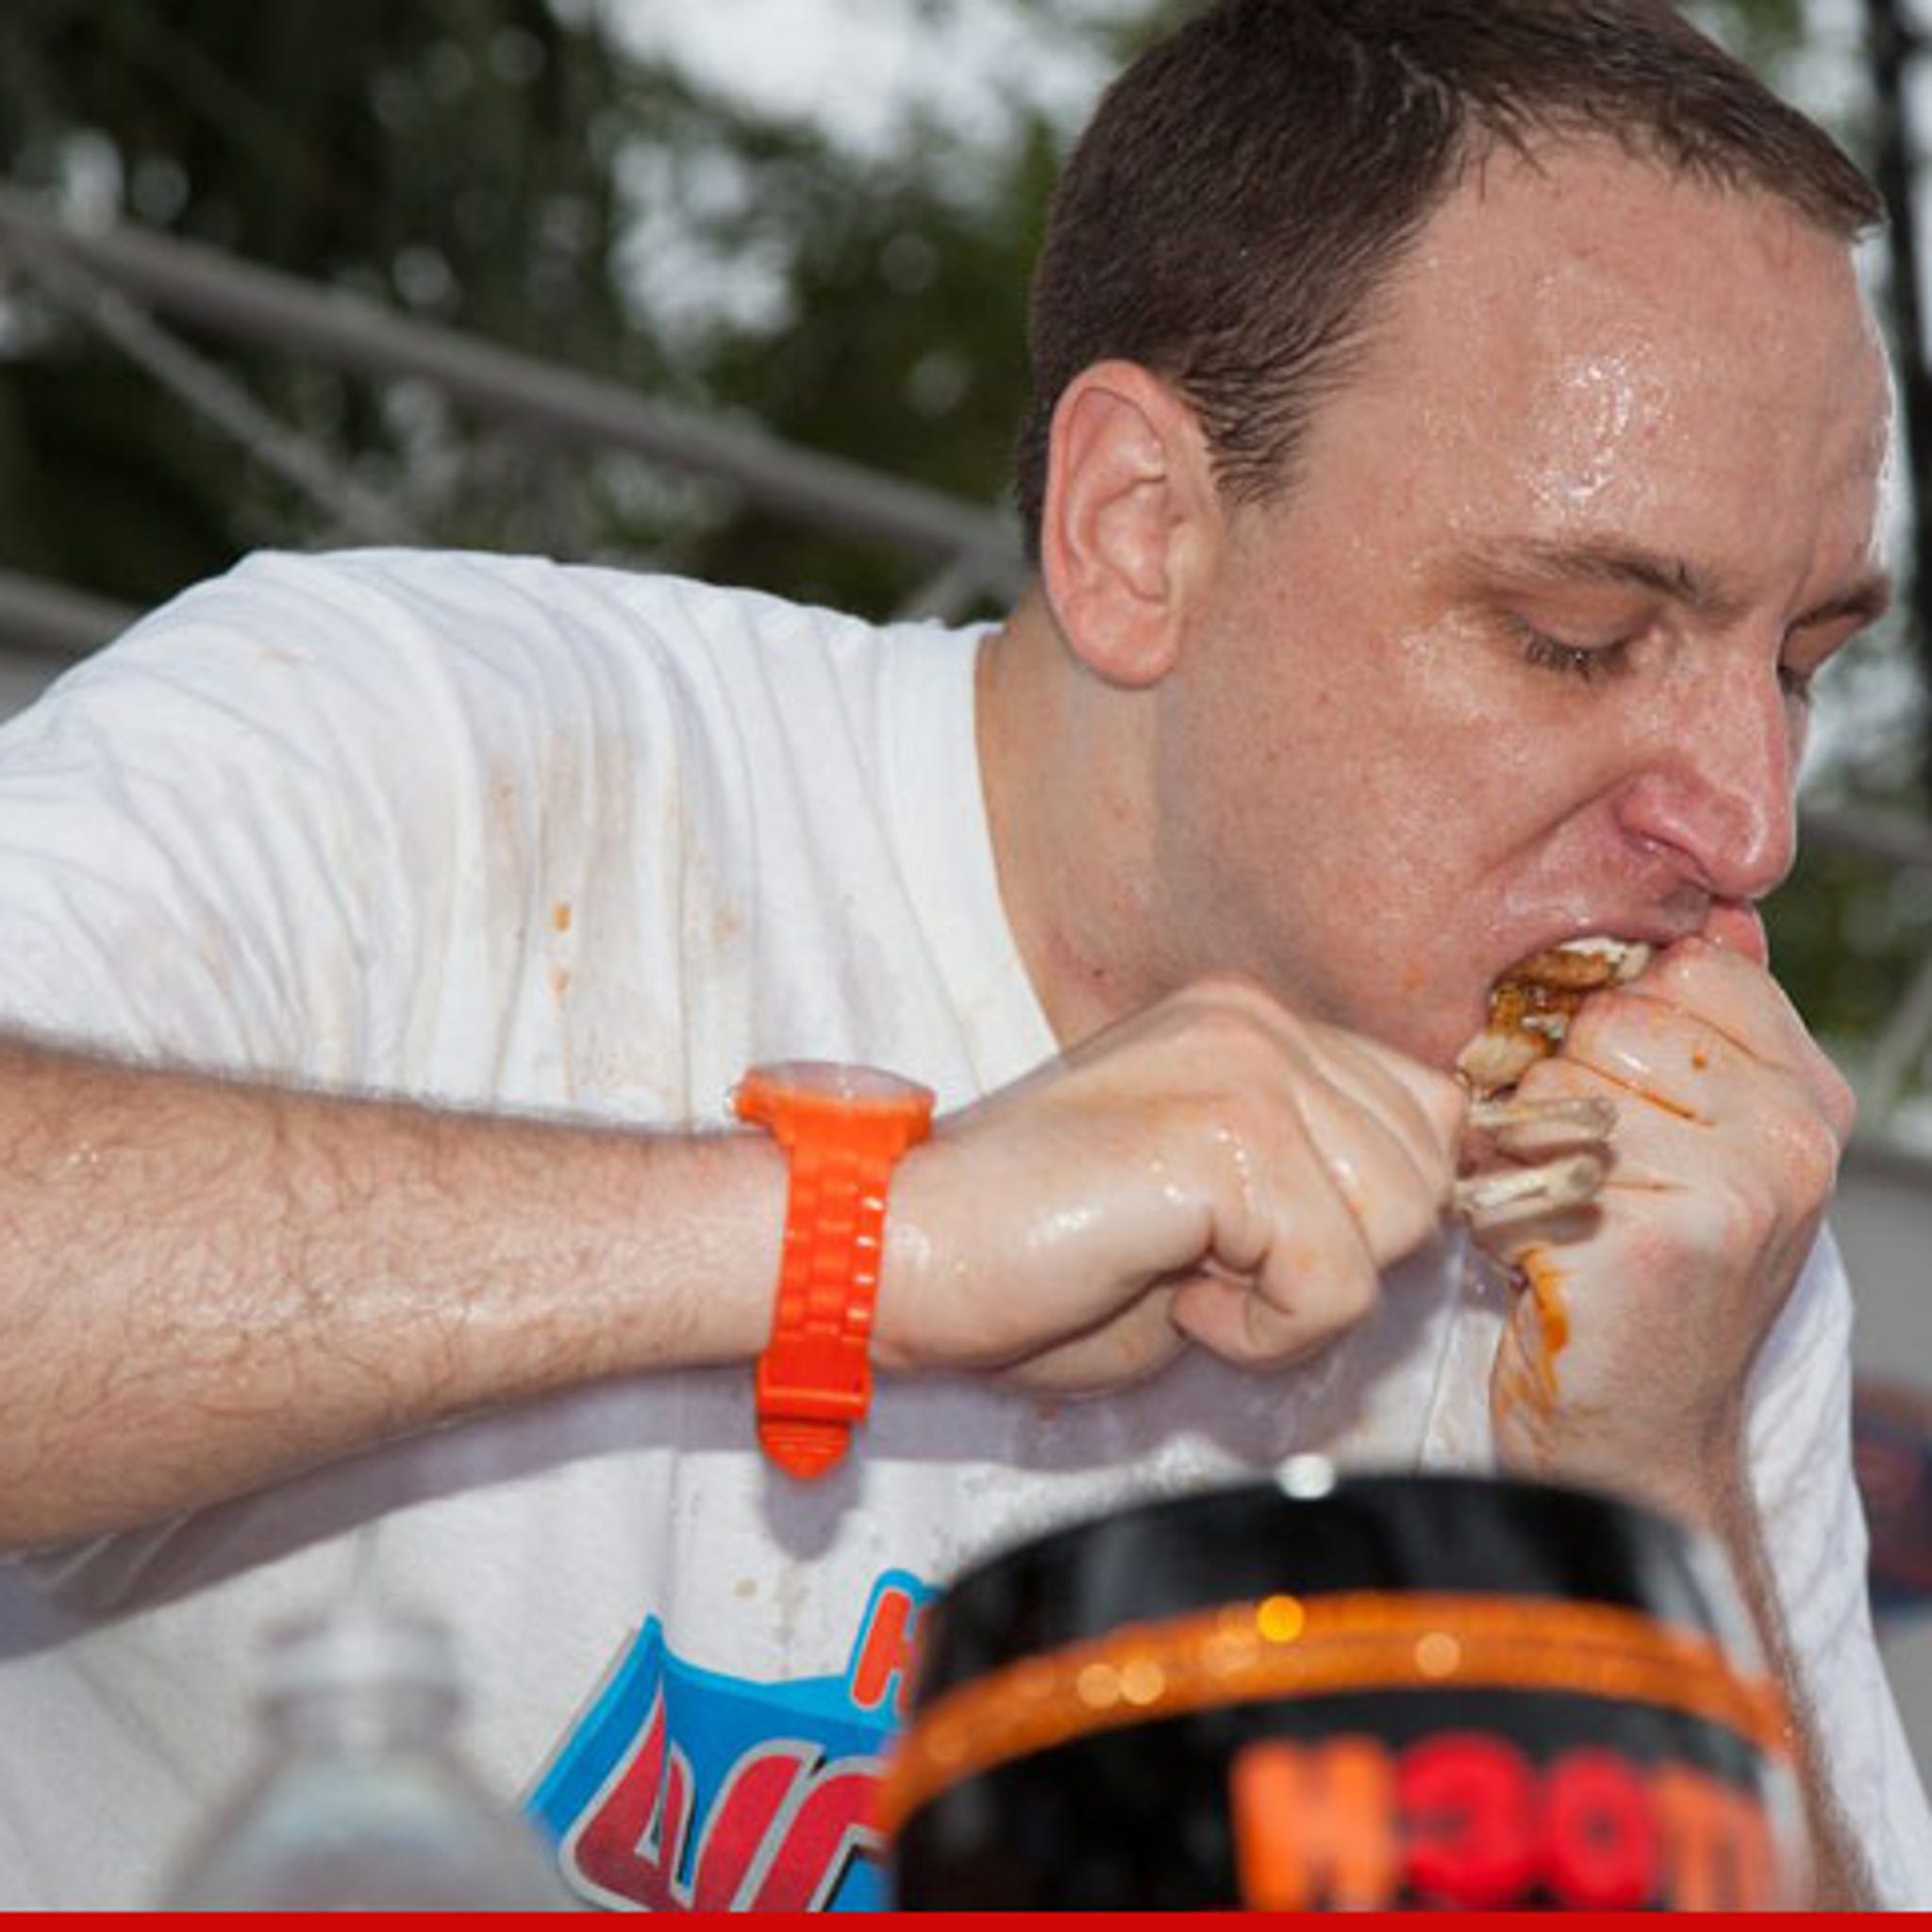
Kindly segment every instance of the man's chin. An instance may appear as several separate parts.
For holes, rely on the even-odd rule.
[[[1416,1013],[1378,1016],[1357,1023],[1356,1029],[1420,1063],[1443,1074],[1454,1074],[1460,1050],[1484,1023],[1487,1008],[1480,999],[1471,1005],[1466,1018],[1459,1011],[1445,1020],[1439,1014],[1419,1022]]]
[[[1427,993],[1419,989],[1389,996],[1312,1002],[1303,992],[1283,994],[1287,1004],[1328,1024],[1363,1037],[1438,1072],[1454,1073],[1458,1054],[1471,1037],[1485,1024],[1488,1014],[1488,984],[1474,983],[1453,993],[1440,984]]]

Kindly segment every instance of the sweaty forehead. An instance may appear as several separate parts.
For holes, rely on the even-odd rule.
[[[1479,349],[1485,336],[1507,347],[1515,332],[1570,325],[1562,341],[1616,341],[1639,331],[1676,348],[1698,343],[1719,357],[1736,344],[1729,331],[1741,320],[1796,345],[1823,322],[1841,325],[1859,309],[1849,247],[1770,194],[1717,189],[1602,143],[1574,143],[1533,158],[1499,152],[1473,169],[1424,226],[1389,287],[1383,320],[1400,333],[1418,328],[1438,341]]]
[[[1829,360],[1869,330],[1848,246],[1770,195],[1712,187],[1602,143],[1576,143],[1530,158],[1500,152],[1474,169],[1427,223],[1384,294],[1383,332],[1400,339],[1402,356],[1465,366],[1501,356],[1530,366],[1535,358],[1619,358],[1629,363],[1644,352],[1734,367],[1744,338],[1782,361]]]
[[[1569,515],[1642,489],[1663,514],[1677,512],[1658,492],[1789,495],[1792,508],[1822,486],[1854,494],[1870,495],[1882,463],[1890,401],[1882,354],[1848,247],[1771,196],[1714,189],[1606,146],[1575,144],[1532,162],[1495,155],[1446,200],[1385,290],[1349,401],[1332,425],[1357,446],[1400,451],[1414,492],[1543,492],[1551,515]]]

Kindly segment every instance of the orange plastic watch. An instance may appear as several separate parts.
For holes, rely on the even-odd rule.
[[[748,1072],[732,1095],[738,1117],[767,1128],[789,1153],[790,1179],[779,1285],[770,1342],[757,1363],[756,1394],[759,1443],[769,1459],[796,1478],[817,1477],[836,1465],[848,1447],[852,1427],[867,1414],[871,1392],[869,1343],[879,1280],[888,1185],[895,1161],[928,1134],[936,1097],[929,1088],[869,1067],[798,1060],[762,1065]]]

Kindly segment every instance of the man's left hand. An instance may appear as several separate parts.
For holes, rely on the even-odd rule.
[[[1636,983],[1591,996],[1572,1024],[1561,1054],[1532,1068],[1519,1090],[1525,1099],[1598,1093],[1617,1106],[1607,1184],[1595,1204],[1566,1215],[1480,1227],[1481,1243],[1524,1278],[1492,1374],[1491,1408],[1501,1462],[1525,1474],[1607,1486],[1708,1527],[1735,1501],[1741,1473],[1746,1380],[1758,1350],[1786,1303],[1817,1234],[1855,1113],[1851,1092],[1751,948],[1697,938],[1673,944]],[[1518,1139],[1523,1158],[1547,1149]]]

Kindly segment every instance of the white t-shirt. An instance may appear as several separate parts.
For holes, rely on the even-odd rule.
[[[372,551],[320,560],[266,555],[155,615],[0,733],[0,1016],[22,1029],[140,1055],[332,1087],[641,1123],[724,1122],[731,1083],[756,1059],[806,1057],[876,1062],[933,1085],[944,1110],[1013,1079],[1055,1051],[1001,910],[974,738],[974,633],[858,622],[741,592],[536,560]],[[586,1898],[665,1905],[876,1903],[862,1822],[921,1601],[975,1556],[1111,1503],[1251,1474],[1312,1449],[1357,1467],[1483,1467],[1499,1293],[1446,1245],[1398,1272],[1374,1320],[1315,1366],[1251,1376],[1197,1357],[1130,1395],[1058,1407],[975,1383],[883,1384],[858,1454],[819,1485],[774,1476],[753,1450],[749,1375],[700,1371],[599,1388],[378,1450],[185,1520],[0,1566],[0,1906],[122,1907],[149,1900],[168,1856],[242,1772],[251,1657],[268,1624],[373,1583],[451,1620],[471,1690],[470,1746],[485,1776],[531,1806]],[[1846,1436],[1848,1293],[1824,1243],[1757,1366],[1752,1429],[1755,1467],[1792,1631],[1831,1736],[1838,1785],[1893,1902],[1932,1905],[1932,1828],[1871,1635]]]

